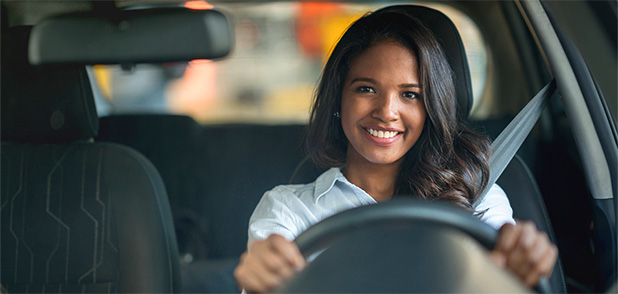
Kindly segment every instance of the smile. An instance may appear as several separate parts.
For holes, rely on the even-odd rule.
[[[376,130],[369,128],[364,129],[372,136],[374,137],[381,138],[386,138],[386,139],[394,137],[398,134],[400,133],[398,132],[392,131],[388,131]]]

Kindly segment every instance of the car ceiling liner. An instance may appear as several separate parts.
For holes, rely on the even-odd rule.
[[[233,45],[233,31],[226,16],[217,10],[193,10],[179,7],[163,8],[122,10],[121,9],[65,14],[46,19],[34,26],[30,39],[29,50],[29,60],[33,65],[54,64],[118,64],[129,65],[139,63],[155,63],[189,61],[195,59],[217,59],[225,57],[230,52]]]

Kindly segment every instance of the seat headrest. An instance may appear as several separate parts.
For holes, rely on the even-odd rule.
[[[464,47],[459,33],[452,21],[445,15],[441,12],[424,6],[408,5],[394,5],[379,10],[375,13],[391,11],[396,11],[416,18],[422,22],[433,34],[442,47],[454,74],[454,81],[456,90],[458,117],[463,119],[468,117],[470,111],[473,103],[472,88],[468,64]]]
[[[98,129],[98,119],[92,91],[87,73],[84,66],[56,66],[34,67],[30,65],[27,58],[28,54],[27,50],[31,27],[19,26],[2,30],[1,73],[2,84],[1,91],[1,141],[41,143],[56,143],[80,140],[86,140],[96,136]]]

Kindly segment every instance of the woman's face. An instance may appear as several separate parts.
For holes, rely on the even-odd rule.
[[[398,43],[394,42],[383,42],[370,48],[355,58],[351,63],[348,75],[344,83],[342,93],[341,121],[344,132],[349,142],[347,151],[346,166],[358,163],[389,164],[399,164],[404,155],[417,141],[421,134],[426,116],[425,109],[420,95],[421,91],[418,73],[418,63],[415,54],[407,48]]]

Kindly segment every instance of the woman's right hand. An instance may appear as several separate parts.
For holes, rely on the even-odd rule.
[[[296,244],[277,234],[273,234],[264,240],[254,241],[246,252],[241,257],[239,264],[234,271],[234,276],[240,287],[249,293],[256,292],[268,292],[279,286],[292,277],[305,266],[305,261]]]

